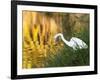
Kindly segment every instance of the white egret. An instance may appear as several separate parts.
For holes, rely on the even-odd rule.
[[[55,41],[58,37],[61,37],[62,41],[67,45],[70,47],[71,47],[75,50],[80,49],[84,49],[88,48],[87,44],[85,42],[78,38],[74,37],[71,38],[70,41],[65,40],[65,39],[62,33],[59,33],[54,36]]]

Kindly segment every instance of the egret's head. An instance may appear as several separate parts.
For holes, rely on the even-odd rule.
[[[54,40],[55,42],[59,41],[59,37],[63,36],[62,35],[62,33],[59,33],[54,36]]]

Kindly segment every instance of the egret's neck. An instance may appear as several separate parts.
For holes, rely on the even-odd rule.
[[[66,45],[70,46],[70,42],[66,40],[65,39],[63,35],[61,34],[60,33],[61,38]]]

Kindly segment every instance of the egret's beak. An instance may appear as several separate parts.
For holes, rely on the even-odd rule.
[[[57,39],[58,38],[54,37],[54,44],[56,47],[57,43]]]
[[[55,35],[54,37],[54,42],[56,42],[57,41],[57,37]]]
[[[57,41],[55,37],[54,38],[54,42],[56,42]]]

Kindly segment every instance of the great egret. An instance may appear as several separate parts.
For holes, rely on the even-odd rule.
[[[80,49],[84,49],[88,48],[87,44],[80,39],[75,37],[72,37],[70,40],[70,41],[65,40],[65,39],[62,33],[59,33],[54,36],[55,41],[58,37],[62,37],[61,38],[65,44],[69,46],[70,47],[71,47],[75,50]]]

